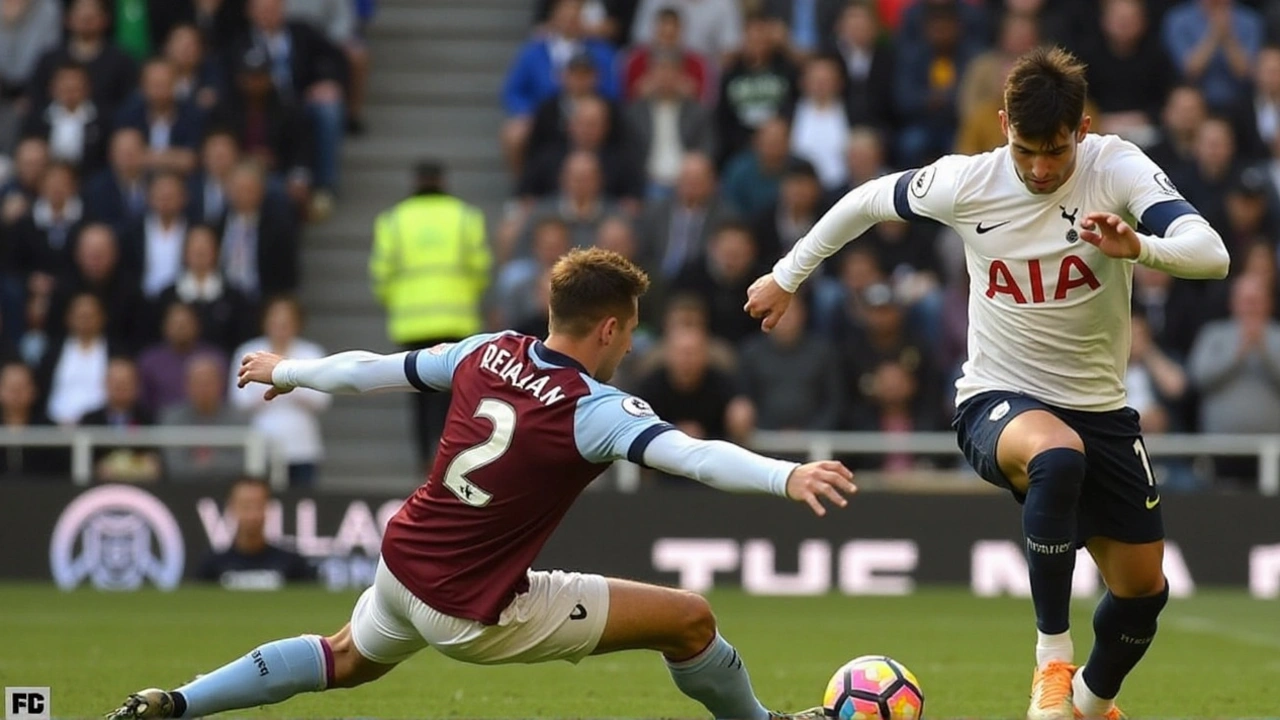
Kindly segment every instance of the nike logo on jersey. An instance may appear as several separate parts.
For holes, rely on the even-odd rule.
[[[976,232],[981,235],[989,232],[1007,224],[1012,221],[1004,221],[993,225],[985,226],[980,222],[979,222],[976,228]]]
[[[1161,500],[1160,496],[1157,495],[1154,499],[1149,498],[1145,500],[1146,509],[1150,510],[1155,508],[1159,504]]]
[[[581,603],[577,603],[569,615],[569,620],[581,620],[587,618],[587,610]]]

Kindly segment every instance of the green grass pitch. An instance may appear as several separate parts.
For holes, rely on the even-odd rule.
[[[724,634],[742,652],[762,701],[777,709],[797,709],[817,704],[830,672],[857,654],[889,654],[917,672],[927,696],[927,718],[1015,718],[1025,711],[1034,639],[1030,601],[974,598],[966,591],[931,589],[906,598],[765,598],[718,591],[710,596]],[[329,633],[347,620],[355,595],[312,589],[260,594],[189,588],[172,593],[115,594],[87,591],[64,593],[44,586],[0,585],[0,679],[3,685],[51,686],[54,717],[98,717],[131,691],[147,686],[174,687],[271,639],[309,632]],[[633,652],[588,659],[579,665],[476,667],[456,663],[426,650],[377,683],[354,690],[301,696],[282,704],[237,714],[257,718],[348,717],[700,717],[700,707],[677,693],[656,653]],[[1133,718],[1280,717],[1280,606],[1232,593],[1203,592],[1192,599],[1171,601],[1155,644],[1124,690],[1121,704]],[[1078,661],[1088,652],[1091,602],[1074,603]]]

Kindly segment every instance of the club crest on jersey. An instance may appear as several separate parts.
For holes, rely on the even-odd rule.
[[[633,396],[628,396],[622,400],[622,406],[625,412],[637,417],[642,417],[653,416],[655,413],[648,403],[641,399]]]
[[[1080,208],[1075,208],[1072,212],[1068,213],[1065,207],[1060,205],[1062,213],[1062,218],[1071,225],[1065,235],[1066,242],[1073,243],[1079,241],[1079,235],[1074,226]]]
[[[923,198],[927,193],[931,187],[936,175],[936,166],[926,166],[915,171],[914,177],[910,184],[910,188],[913,195],[918,198]]]
[[[1166,194],[1180,197],[1180,193],[1176,187],[1165,172],[1161,171],[1156,173],[1153,177],[1154,181],[1159,188]]]

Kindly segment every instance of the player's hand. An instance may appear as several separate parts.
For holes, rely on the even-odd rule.
[[[1137,259],[1141,249],[1141,241],[1136,232],[1115,213],[1096,212],[1087,214],[1081,224],[1083,230],[1080,234],[1081,239],[1096,247],[1107,256],[1120,259]]]
[[[776,325],[788,308],[793,295],[781,288],[770,273],[757,279],[748,289],[748,299],[743,309],[753,318],[762,318],[762,328],[765,333],[771,331]]]
[[[787,496],[793,500],[805,502],[819,518],[828,512],[819,498],[825,498],[837,507],[845,507],[848,503],[845,495],[853,494],[857,489],[852,481],[853,473],[841,463],[836,461],[820,461],[802,465],[793,470],[786,484]]]
[[[247,353],[242,360],[238,375],[238,387],[243,388],[252,382],[264,384],[270,386],[264,394],[264,400],[269,401],[280,395],[290,392],[291,388],[280,388],[275,386],[272,378],[274,369],[283,358],[278,355],[263,351]]]

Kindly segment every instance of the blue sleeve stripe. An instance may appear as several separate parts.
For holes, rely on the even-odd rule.
[[[645,429],[633,440],[627,453],[627,459],[631,462],[643,466],[644,464],[643,457],[648,445],[657,437],[662,434],[676,429],[674,425],[667,423],[659,423]]]
[[[421,350],[414,350],[406,355],[404,368],[407,379],[419,392],[434,392],[435,390],[426,384],[421,378],[417,368],[417,359]]]
[[[1171,224],[1180,217],[1190,214],[1199,215],[1198,211],[1189,202],[1180,199],[1160,202],[1150,207],[1142,214],[1141,221],[1142,225],[1157,236],[1163,236]]]
[[[903,173],[895,183],[894,196],[894,202],[895,212],[905,221],[918,221],[927,219],[911,210],[908,193],[910,185],[919,169],[913,169]]]

